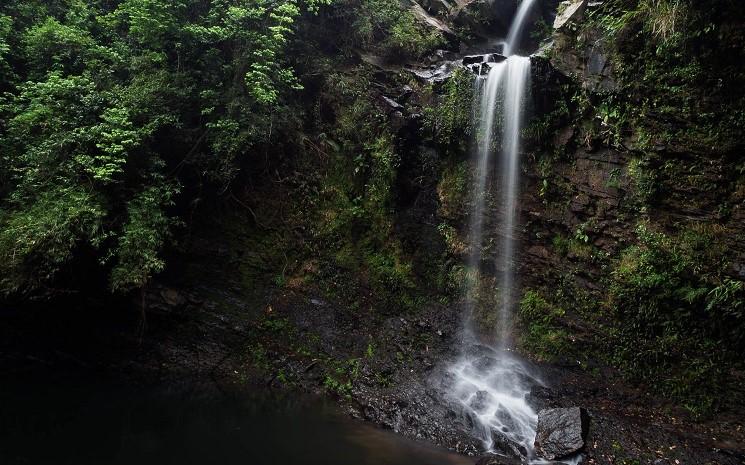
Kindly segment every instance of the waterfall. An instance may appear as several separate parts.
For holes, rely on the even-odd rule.
[[[503,55],[508,57],[513,55],[519,44],[528,14],[536,1],[534,0],[523,0],[520,5],[513,20],[509,30],[508,35],[503,47]]]
[[[519,181],[520,135],[530,77],[530,58],[516,55],[525,24],[536,0],[524,0],[519,6],[503,46],[504,62],[486,64],[490,69],[485,77],[480,74],[476,77],[476,88],[479,101],[478,113],[479,139],[473,196],[474,202],[469,228],[470,251],[469,268],[477,276],[471,280],[466,315],[464,349],[461,358],[449,369],[455,383],[451,394],[462,408],[467,422],[473,426],[473,433],[482,439],[486,447],[493,450],[496,444],[502,450],[509,449],[528,460],[532,460],[537,415],[527,401],[531,386],[539,382],[529,371],[524,363],[510,353],[512,320],[515,303],[515,235]],[[474,295],[478,293],[479,278],[484,244],[484,215],[487,203],[490,166],[495,164],[492,159],[497,151],[493,147],[495,139],[501,144],[500,158],[495,162],[499,172],[495,180],[498,184],[501,233],[495,268],[499,274],[498,285],[498,308],[494,310],[499,319],[495,344],[483,342],[473,326]]]

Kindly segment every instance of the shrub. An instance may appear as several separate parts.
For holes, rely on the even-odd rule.
[[[552,359],[558,355],[567,354],[569,350],[569,336],[566,330],[562,327],[561,320],[565,315],[565,311],[561,308],[553,305],[546,300],[541,294],[534,290],[528,289],[523,293],[523,297],[520,302],[518,314],[524,329],[521,335],[520,343],[523,348],[532,354],[542,359]]]
[[[737,354],[742,353],[745,324],[743,309],[743,283],[726,277],[720,255],[709,253],[718,246],[717,228],[694,227],[674,236],[653,231],[647,224],[641,224],[637,229],[639,243],[624,251],[613,272],[610,293],[610,306],[615,315],[612,353],[620,367],[635,378],[647,381],[659,391],[683,402],[692,410],[699,413],[714,409],[718,392],[725,387],[727,360],[738,360]]]
[[[352,32],[356,39],[350,46],[355,47],[361,46],[371,48],[391,59],[401,59],[409,57],[419,57],[443,44],[444,40],[441,34],[437,31],[419,24],[410,10],[405,7],[397,0],[361,0],[341,3],[338,7],[354,11],[353,17]]]
[[[432,130],[436,142],[446,147],[458,149],[463,151],[473,132],[473,117],[474,75],[469,71],[459,67],[446,82],[442,89],[442,93],[436,96],[434,104],[424,109],[425,124]]]

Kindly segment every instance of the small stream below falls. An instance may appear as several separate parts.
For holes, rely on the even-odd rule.
[[[48,379],[11,386],[6,384],[0,388],[0,460],[3,465],[203,465],[208,464],[275,465],[471,465],[474,460],[402,438],[398,435],[349,418],[330,403],[296,394],[278,395],[254,392],[223,393],[211,382],[193,382],[134,388],[82,378],[66,379]]]

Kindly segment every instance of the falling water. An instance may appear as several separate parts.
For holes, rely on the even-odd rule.
[[[519,45],[520,41],[528,15],[536,0],[524,0],[520,5],[512,22],[506,41],[505,41],[502,54],[508,57],[513,55]]]
[[[516,54],[525,24],[535,0],[524,0],[519,7],[503,46],[504,62],[487,64],[489,70],[486,76],[477,75],[476,88],[480,98],[478,116],[480,137],[474,187],[474,204],[470,226],[471,255],[468,264],[477,276],[471,282],[466,328],[466,343],[462,357],[450,370],[455,382],[452,393],[461,406],[468,422],[473,425],[473,433],[482,439],[487,448],[509,449],[528,459],[532,459],[537,415],[527,402],[530,386],[539,382],[521,361],[509,353],[515,290],[514,250],[519,172],[520,134],[530,73],[530,59]],[[501,241],[495,269],[500,273],[498,294],[499,306],[496,310],[499,319],[495,345],[480,342],[473,327],[474,294],[478,293],[479,271],[482,261],[484,214],[488,189],[489,172],[494,154],[493,143],[496,139],[501,142],[501,155],[496,164],[499,174]]]

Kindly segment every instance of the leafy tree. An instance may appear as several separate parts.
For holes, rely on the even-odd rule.
[[[142,286],[165,265],[161,251],[168,245],[178,221],[177,196],[185,179],[200,178],[224,191],[234,177],[243,157],[268,142],[271,126],[290,112],[282,97],[302,88],[283,54],[294,32],[296,19],[305,11],[317,11],[327,0],[215,0],[210,2],[150,0],[99,2],[81,0],[35,1],[11,0],[0,6],[0,90],[7,90],[0,98],[0,180],[0,293],[39,293],[51,282],[82,246],[95,248],[102,266],[110,275],[111,290],[123,291]]]

